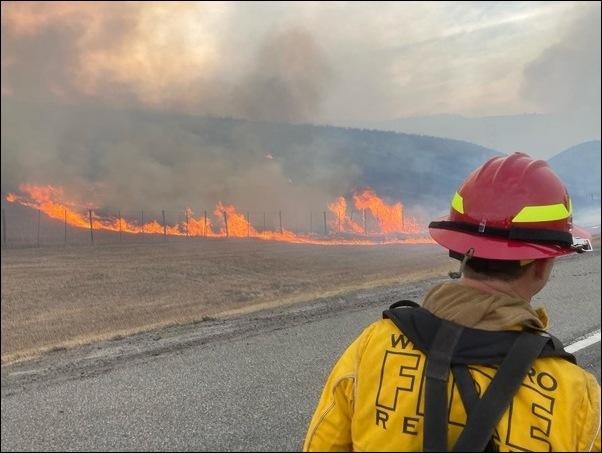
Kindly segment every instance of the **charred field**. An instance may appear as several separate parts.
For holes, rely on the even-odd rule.
[[[171,238],[166,242],[12,249],[3,250],[1,261],[2,279],[2,363],[7,364],[35,357],[45,352],[69,348],[170,326],[220,319],[269,308],[306,302],[322,297],[330,297],[360,290],[420,280],[445,273],[451,266],[443,250],[431,244],[409,244],[324,246],[241,239]]]

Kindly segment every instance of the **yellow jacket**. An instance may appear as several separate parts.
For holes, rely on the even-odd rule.
[[[347,349],[331,371],[310,424],[304,445],[304,451],[421,451],[424,414],[424,372],[425,358],[389,319],[384,319],[371,324]],[[600,386],[591,374],[562,358],[538,358],[495,430],[494,438],[501,451],[600,451]],[[452,320],[460,314],[463,322],[455,321],[468,327],[501,330],[524,325],[543,329],[547,321],[542,311],[534,311],[526,301],[502,296],[487,295],[476,290],[455,284],[444,284],[433,288],[422,305],[439,316]],[[449,417],[448,450],[453,447],[466,421],[466,414],[451,376],[448,387],[450,413]],[[482,394],[495,374],[495,367],[473,366],[468,368]],[[456,309],[447,312],[450,299],[455,301]]]

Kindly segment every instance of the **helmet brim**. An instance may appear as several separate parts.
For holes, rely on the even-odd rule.
[[[474,249],[473,257],[497,260],[518,260],[550,258],[569,254],[575,252],[574,248],[557,245],[508,240],[503,238],[482,235],[437,228],[429,228],[430,235],[435,241],[444,247],[460,254],[465,254],[470,248]]]

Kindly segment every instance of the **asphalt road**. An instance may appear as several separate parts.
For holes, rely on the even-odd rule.
[[[39,366],[3,367],[2,385],[1,446],[3,451],[81,451],[129,450],[292,451],[300,449],[305,432],[325,378],[335,360],[352,339],[393,301],[406,296],[417,299],[433,281],[372,293],[368,303],[365,295],[353,295],[337,300],[332,309],[318,312],[314,303],[277,312],[277,322],[269,322],[270,317],[257,317],[252,329],[245,329],[226,337],[194,342],[156,355],[151,352],[132,355],[132,359],[105,363],[99,373],[89,372],[97,365],[93,358],[80,357],[79,361],[45,377],[22,379],[39,373]],[[600,329],[600,251],[585,255],[560,259],[549,283],[533,305],[546,305],[551,321],[550,331],[567,344],[589,333]],[[576,353],[582,366],[592,369],[600,382],[600,342]]]

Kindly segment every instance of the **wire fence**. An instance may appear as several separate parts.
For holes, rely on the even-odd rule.
[[[367,210],[348,210],[343,215],[326,210],[314,210],[303,212],[297,210],[257,211],[232,211],[226,207],[222,210],[218,209],[180,210],[126,210],[122,211],[100,210],[79,211],[76,216],[70,211],[45,213],[40,210],[11,203],[2,203],[1,244],[3,248],[39,247],[53,245],[107,244],[169,241],[178,238],[253,238],[285,240],[297,237],[325,239],[384,236],[382,221]],[[407,219],[408,234],[418,228],[414,221]],[[397,223],[404,228],[404,219],[400,218]]]

